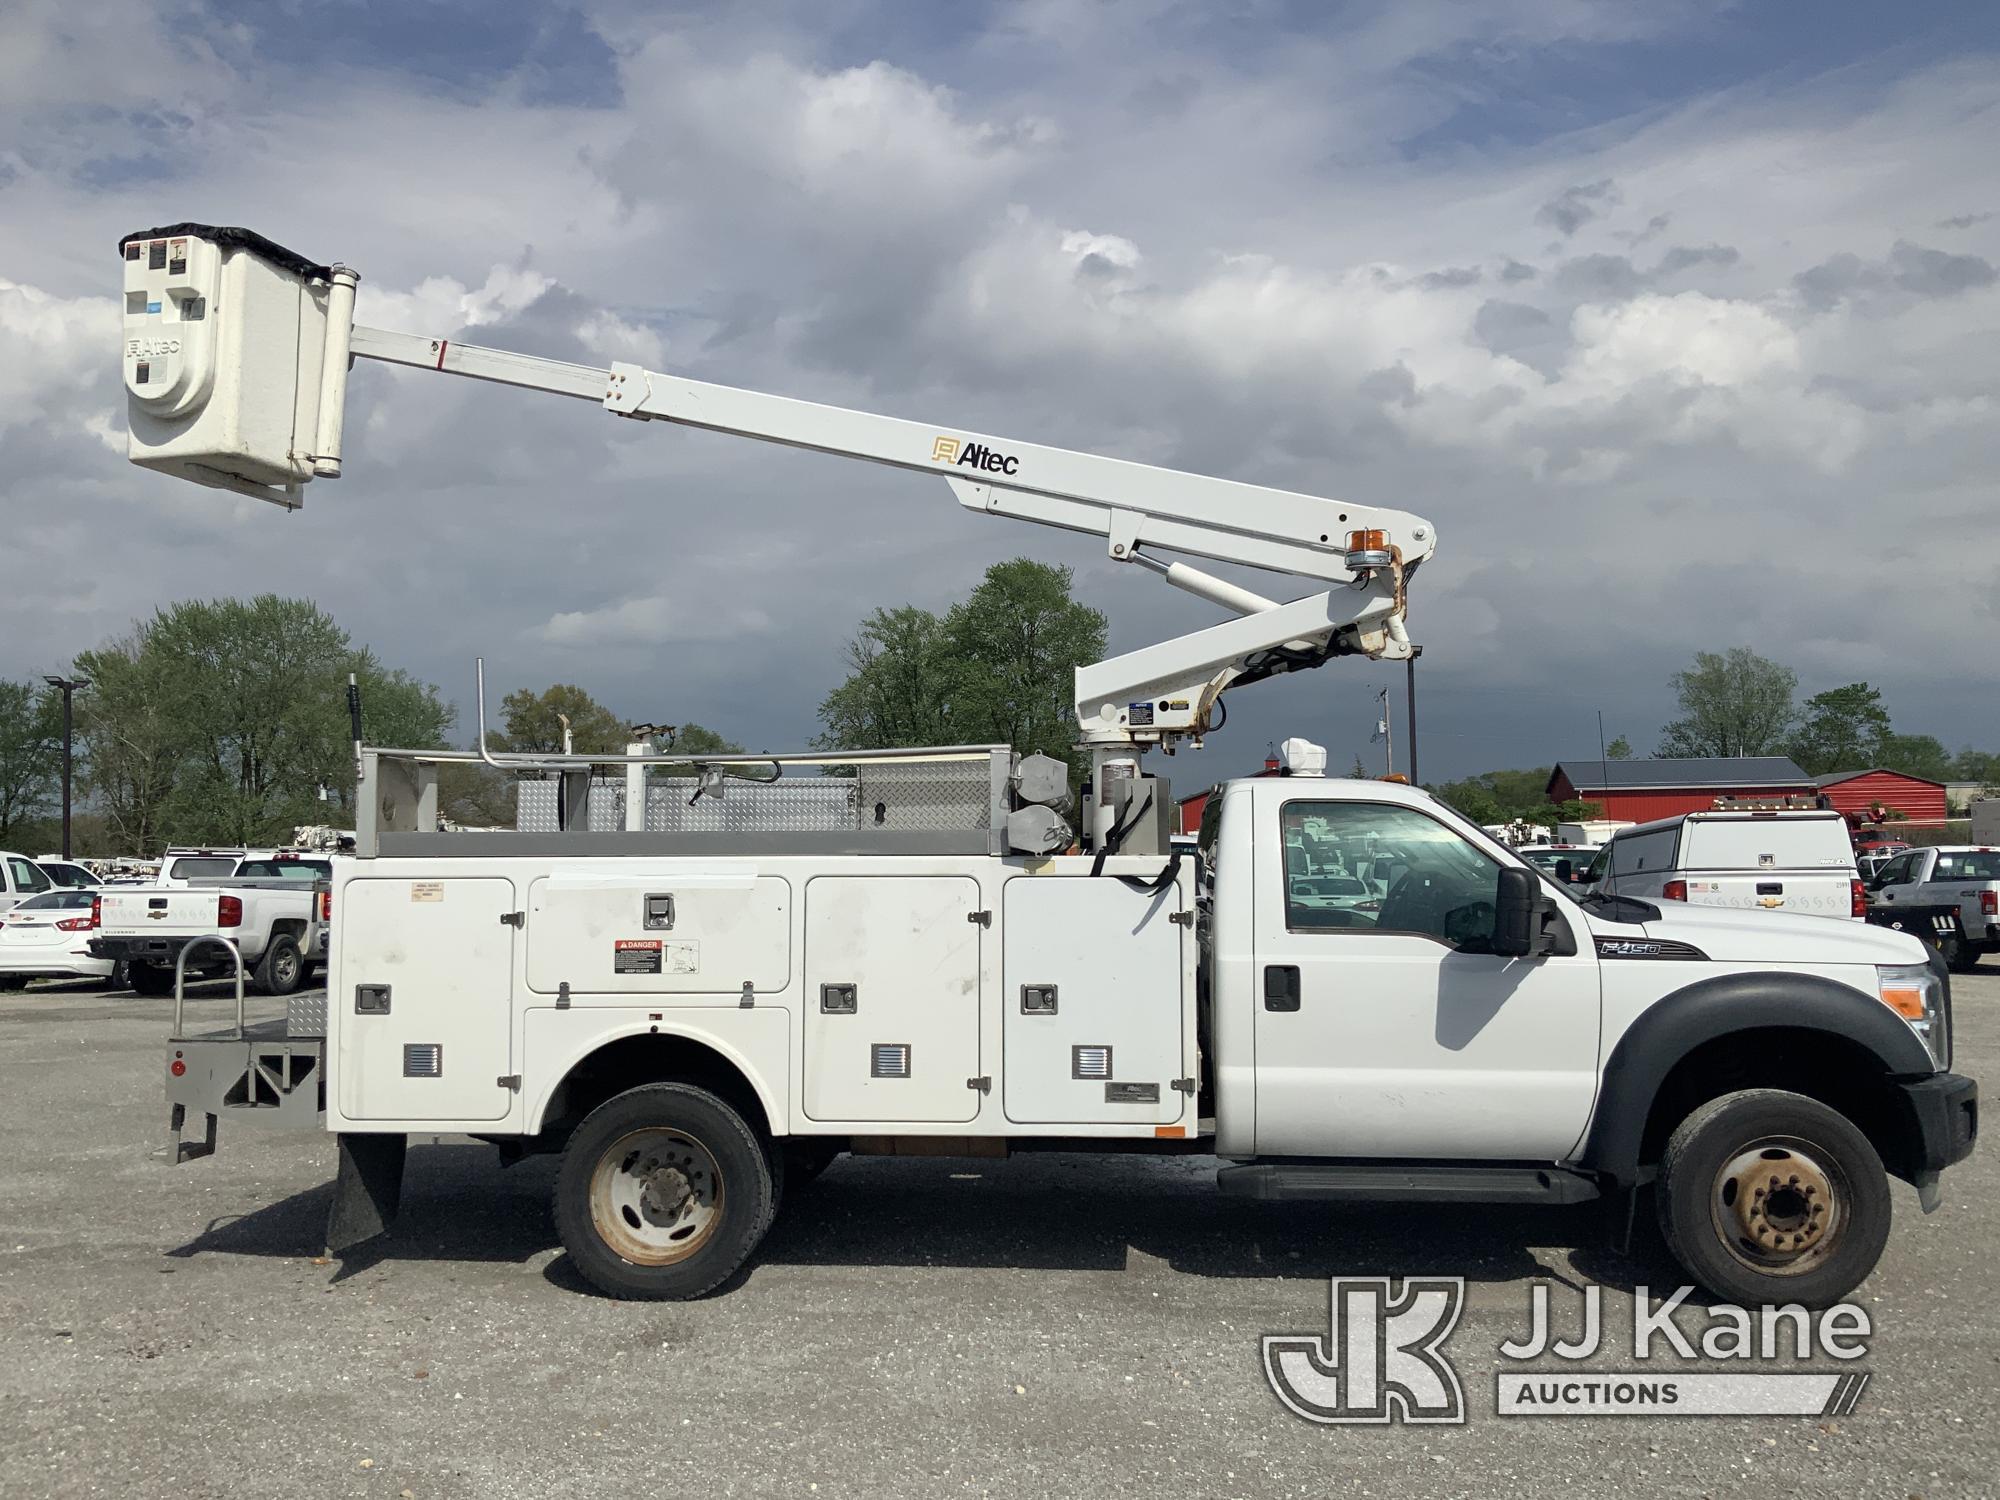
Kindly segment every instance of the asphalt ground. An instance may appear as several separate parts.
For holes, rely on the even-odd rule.
[[[844,1159],[788,1200],[760,1255],[723,1293],[691,1305],[618,1304],[591,1294],[565,1263],[549,1219],[552,1160],[499,1168],[492,1148],[450,1139],[412,1143],[402,1224],[347,1264],[319,1261],[334,1156],[331,1138],[227,1124],[216,1158],[169,1168],[161,1087],[168,1003],[45,984],[0,1002],[0,1495],[485,1497],[608,1494],[739,1496],[1546,1495],[1927,1497],[2000,1493],[2000,1216],[1991,1148],[1945,1176],[1943,1210],[1927,1217],[1900,1183],[1889,1252],[1855,1300],[1870,1313],[1869,1384],[1851,1416],[1515,1418],[1493,1414],[1499,1343],[1526,1330],[1531,1285],[1549,1283],[1563,1331],[1577,1330],[1580,1287],[1602,1285],[1608,1344],[1599,1366],[1629,1369],[1633,1290],[1681,1282],[1643,1226],[1630,1255],[1615,1250],[1618,1216],[1603,1209],[1275,1206],[1220,1199],[1208,1160],[1038,1155],[986,1162]],[[1261,1335],[1326,1332],[1330,1275],[1463,1276],[1468,1305],[1446,1348],[1465,1382],[1469,1421],[1460,1426],[1325,1427],[1286,1412],[1261,1373]],[[2000,960],[1956,983],[1959,1071],[1983,1076],[2000,1052]]]

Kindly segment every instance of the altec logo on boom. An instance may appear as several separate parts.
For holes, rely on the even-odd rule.
[[[1018,470],[1018,457],[1006,454],[978,442],[966,442],[958,438],[941,435],[934,440],[932,462],[959,466],[968,466],[983,471],[1014,475]]]

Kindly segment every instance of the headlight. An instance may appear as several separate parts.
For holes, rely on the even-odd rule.
[[[1949,1018],[1941,981],[1928,965],[1878,966],[1878,993],[1881,1000],[1903,1017],[1924,1042],[1937,1067],[1947,1067],[1950,1056]]]

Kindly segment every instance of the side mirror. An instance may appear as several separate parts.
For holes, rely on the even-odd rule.
[[[1541,900],[1538,878],[1528,869],[1518,866],[1503,866],[1499,869],[1495,905],[1495,926],[1491,951],[1502,956],[1531,957],[1537,949],[1537,920]]]

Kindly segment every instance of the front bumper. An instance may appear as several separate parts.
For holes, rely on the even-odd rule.
[[[1896,1083],[1906,1102],[1916,1134],[1911,1180],[1918,1189],[1925,1213],[1932,1212],[1939,1204],[1938,1178],[1943,1169],[1969,1158],[1976,1142],[1978,1125],[1978,1087],[1973,1079],[1950,1073],[1942,1073]]]

